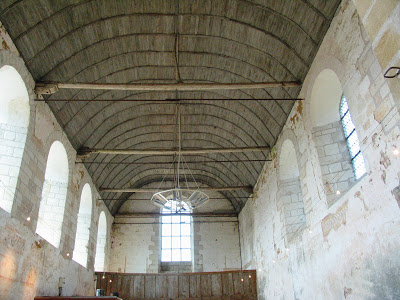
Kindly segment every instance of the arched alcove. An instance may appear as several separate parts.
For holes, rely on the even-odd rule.
[[[61,233],[66,199],[68,183],[69,168],[68,167],[68,159],[66,151],[62,143],[56,140],[52,145],[50,149],[46,165],[45,178],[42,191],[42,198],[40,204],[38,222],[36,232],[54,246],[58,248],[60,241]]]
[[[279,187],[278,204],[279,202],[278,208],[284,216],[284,227],[282,231],[282,236],[287,238],[288,243],[299,233],[304,229],[305,221],[306,223],[304,208],[304,204],[299,175],[299,170],[295,148],[293,143],[290,139],[286,139],[281,146],[279,157],[279,179],[278,183]]]
[[[80,264],[85,267],[87,266],[88,246],[89,239],[90,235],[91,215],[92,211],[92,194],[90,186],[87,182],[82,190],[80,201],[80,205],[78,215],[77,228],[75,241],[75,245],[73,253],[73,259]]]
[[[99,217],[98,228],[97,238],[96,249],[95,263],[94,267],[95,271],[104,271],[105,259],[105,249],[107,238],[107,223],[105,213],[102,211]]]
[[[0,70],[0,146],[0,166],[1,170],[0,177],[0,207],[9,213],[11,213],[12,206],[14,199],[24,148],[26,143],[27,129],[29,122],[30,109],[28,92],[24,82],[17,70],[11,66],[5,65]]]
[[[330,69],[324,69],[317,77],[313,85],[311,96],[310,107],[313,137],[317,149],[328,207],[337,201],[339,195],[347,191],[354,182],[351,160],[347,146],[341,122],[341,117],[339,111],[341,101],[343,93],[343,89],[339,79],[335,72]]]
[[[311,119],[313,128],[326,125],[336,121],[340,121],[340,117],[338,113],[338,109],[340,104],[341,97],[343,93],[342,87],[338,77],[334,71],[330,69],[325,69],[318,75],[314,83],[311,95]]]

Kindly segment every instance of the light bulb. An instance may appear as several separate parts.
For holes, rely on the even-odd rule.
[[[275,260],[272,260],[273,263],[275,263]]]
[[[32,220],[31,219],[29,215],[26,219],[28,221]]]
[[[249,278],[251,278],[251,275],[249,275]]]
[[[289,248],[286,248],[286,251],[289,252]]]
[[[258,269],[259,272],[261,272],[261,269]]]
[[[338,195],[342,194],[341,193],[340,190],[337,190],[336,193]]]
[[[103,274],[102,279],[105,279],[105,276]]]
[[[242,283],[244,280],[242,277],[241,279]]]
[[[393,155],[397,157],[400,153],[399,149],[396,147],[394,147],[393,151]]]
[[[70,254],[68,253],[66,255],[68,258]]]
[[[312,230],[310,228],[309,231],[310,235],[312,232]]]
[[[111,278],[109,282],[111,283],[112,282]]]

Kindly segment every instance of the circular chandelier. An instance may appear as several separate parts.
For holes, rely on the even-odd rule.
[[[177,109],[178,140],[178,151],[176,167],[174,179],[175,187],[172,189],[163,190],[155,193],[150,200],[153,204],[162,208],[168,207],[172,201],[176,201],[176,206],[179,207],[183,205],[182,203],[186,203],[190,209],[194,209],[204,204],[209,200],[209,196],[201,191],[193,175],[188,166],[181,153],[181,121],[180,106],[178,102]],[[189,186],[187,178],[184,170],[185,168],[192,178],[196,186],[195,188]],[[180,174],[184,174],[185,184],[186,182],[186,188],[181,188]],[[161,186],[168,172],[167,172],[161,182],[159,186]],[[176,157],[174,161],[172,164],[175,164]]]

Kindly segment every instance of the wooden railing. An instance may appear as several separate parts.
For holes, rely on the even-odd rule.
[[[96,289],[105,289],[107,296],[112,292],[117,292],[122,300],[157,299],[222,299],[226,300],[231,299],[240,299],[253,300],[257,299],[256,274],[256,270],[247,270],[243,271],[206,272],[202,273],[160,273],[154,274],[132,273],[112,273],[108,272],[104,273],[96,272],[97,278]]]

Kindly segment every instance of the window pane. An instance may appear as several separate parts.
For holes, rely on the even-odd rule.
[[[191,212],[189,208],[184,202],[178,210],[176,210],[176,201],[170,201],[169,203],[170,209],[163,208],[162,213],[167,214],[174,214],[170,216],[162,216],[161,221],[162,225],[161,256],[161,261],[191,261],[191,217],[186,214]]]
[[[162,255],[161,260],[164,261],[171,261],[171,250],[162,250]]]
[[[171,236],[171,225],[169,224],[162,224],[162,236]]]
[[[182,252],[182,256],[181,260],[184,261],[191,261],[191,250],[189,249],[182,249],[181,254]]]
[[[352,121],[350,112],[348,106],[347,100],[343,94],[340,109],[340,115],[342,119],[342,124],[347,143],[350,156],[351,156],[355,178],[358,179],[366,173],[366,169],[364,160],[363,156],[361,152],[360,144],[357,132],[356,132],[354,123]]]
[[[180,224],[172,224],[172,236],[180,236]]]
[[[348,107],[347,100],[343,94],[340,108],[340,115],[342,118],[344,114],[348,111]]]
[[[191,248],[191,241],[190,237],[182,237],[181,240],[181,247],[184,248]]]
[[[181,259],[180,253],[180,249],[173,249],[172,252],[172,261],[180,261]]]
[[[172,248],[179,248],[181,247],[180,238],[181,237],[172,237]]]
[[[162,247],[163,249],[168,248],[169,250],[172,246],[171,241],[171,237],[162,237]]]
[[[347,141],[350,153],[351,158],[352,158],[360,151],[359,140],[356,132],[352,132],[354,133],[350,135]]]
[[[355,127],[352,121],[350,113],[348,112],[344,117],[342,120],[343,130],[344,128],[345,137],[348,137],[352,132],[355,128]]]
[[[172,223],[180,223],[180,216],[179,215],[177,216],[172,216]]]
[[[190,224],[190,220],[191,222],[190,218],[192,217],[188,216],[183,216],[185,215],[181,216],[181,223],[185,223]]]
[[[171,223],[171,216],[163,216],[162,219],[162,223]]]
[[[181,227],[181,235],[184,236],[190,236],[191,231],[190,224],[182,224]]]
[[[353,166],[356,178],[357,179],[358,179],[363,176],[366,172],[366,169],[364,159],[362,155],[362,153],[361,153],[355,157],[353,161]]]

